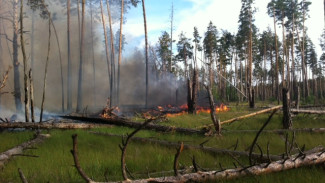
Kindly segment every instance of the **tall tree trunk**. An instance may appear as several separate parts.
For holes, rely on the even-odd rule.
[[[119,44],[119,48],[118,65],[118,76],[117,93],[117,105],[119,105],[119,100],[120,84],[120,71],[122,55],[122,38],[123,22],[124,4],[124,0],[121,0],[121,9],[120,26],[120,31]]]
[[[85,18],[85,0],[82,0],[82,16],[81,27],[80,48],[80,57],[79,70],[78,87],[78,95],[77,106],[77,110],[75,111],[79,112],[82,110],[83,104],[83,91],[82,87],[83,81],[83,61],[84,43],[84,36]]]
[[[171,53],[169,62],[171,63],[168,64],[169,68],[168,67],[169,72],[172,72],[172,65],[173,49],[173,26],[174,10],[174,6],[172,1],[171,14],[171,18],[170,16],[171,20],[171,41],[170,43]]]
[[[28,77],[27,64],[27,60],[25,46],[24,37],[23,32],[24,34],[23,27],[23,4],[24,4],[23,0],[21,0],[20,17],[20,30],[21,48],[23,56],[23,60],[24,76],[24,92],[25,100],[24,98],[25,108],[25,118],[26,122],[29,122],[29,94],[28,87],[29,89],[28,82]]]
[[[41,104],[40,121],[41,123],[43,120],[43,112],[45,99],[46,89],[47,72],[49,60],[50,48],[51,32],[51,23],[50,18],[51,20],[51,15],[48,11],[49,21],[49,30],[48,35],[49,33],[48,41],[48,45],[47,56],[45,68],[44,78],[43,85],[43,92]]]
[[[278,52],[278,41],[276,27],[275,10],[273,7],[274,26],[275,36],[275,43],[276,59],[276,70],[275,74],[276,80],[276,91],[275,91],[278,102],[279,105],[280,102],[280,97],[279,93],[280,95],[279,82],[279,69]]]
[[[34,55],[35,57],[34,50],[34,44],[35,46],[34,41],[34,39],[35,35],[34,37],[35,29],[35,11],[33,11],[32,14],[32,19],[31,34],[31,68],[33,71],[34,67]]]
[[[67,0],[67,39],[68,63],[67,83],[67,110],[70,112],[72,109],[72,81],[71,83],[72,77],[72,65],[71,55],[70,38],[70,6],[71,8],[70,0]]]
[[[287,51],[285,50],[287,49],[286,46],[286,39],[285,35],[284,22],[284,13],[282,9],[282,32],[283,40],[282,38],[283,44],[283,50],[282,55],[283,59],[282,66],[282,88],[289,87],[287,87],[287,83],[289,83],[289,78],[285,79],[285,63],[287,63],[288,65],[286,54]],[[288,69],[288,73],[289,75],[289,71]]]
[[[266,99],[266,88],[267,72],[266,65],[266,61],[267,57],[266,59],[267,51],[266,51],[267,49],[266,42],[264,39],[264,59],[263,66],[264,64],[263,74],[264,72],[263,77],[263,89],[262,89],[263,91],[262,98],[264,102]]]
[[[102,22],[104,34],[105,42],[105,46],[106,58],[108,70],[108,77],[110,82],[111,72],[112,74],[109,61],[109,50],[108,41],[106,27],[105,18],[103,12],[103,1],[105,0],[101,1],[103,0],[100,0],[101,12]]]
[[[34,86],[33,82],[32,69],[30,69],[29,72],[30,89],[30,100],[31,114],[31,118],[32,122],[35,122],[35,118],[34,107]]]
[[[94,39],[93,22],[93,4],[94,3],[90,2],[91,3],[90,5],[91,21],[90,20],[91,26],[91,39],[92,55],[93,72],[93,104],[95,108],[96,106],[96,72],[95,61],[94,44]]]
[[[148,108],[148,99],[149,83],[149,66],[148,49],[148,41],[147,28],[146,13],[145,4],[145,0],[142,0],[143,13],[144,23],[145,39],[145,48],[146,64],[146,83],[145,100],[145,107]]]
[[[13,31],[14,29],[13,36],[13,42],[12,40],[13,46],[13,57],[14,77],[14,93],[16,110],[17,112],[21,112],[22,110],[21,93],[20,82],[20,75],[19,68],[20,64],[18,58],[18,42],[19,26],[18,22],[19,20],[18,15],[19,17],[18,10],[18,0],[14,0],[13,3]]]
[[[306,13],[304,8],[303,10],[303,29],[302,46],[301,50],[302,62],[302,69],[303,77],[303,96],[305,99],[308,95],[309,97],[309,89],[308,82],[307,65],[305,59],[305,21]],[[303,7],[305,3],[305,0],[303,0]]]
[[[110,86],[110,97],[111,101],[110,103],[110,107],[112,107],[114,93],[114,89],[115,73],[115,60],[114,39],[112,27],[111,13],[110,9],[109,2],[110,1],[106,0],[108,15],[109,19],[110,35],[111,53],[111,69]]]
[[[0,67],[3,68],[4,68],[3,56],[2,41],[2,36],[0,36]],[[0,94],[0,112],[1,110],[1,92]],[[0,1],[0,9],[2,8],[1,5],[2,1]],[[5,71],[1,69],[0,68],[0,73]],[[0,35],[2,34],[1,27],[0,28]],[[2,24],[2,20],[0,20],[0,24]]]
[[[252,82],[252,62],[253,58],[252,53],[252,13],[250,9],[250,20],[249,24],[250,22],[249,37],[249,58],[248,56],[249,66],[248,77],[249,77],[248,81],[249,89],[249,104],[250,108],[254,108],[255,106],[254,102],[254,98]]]

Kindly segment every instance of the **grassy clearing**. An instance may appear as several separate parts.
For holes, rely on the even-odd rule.
[[[73,159],[70,151],[72,148],[72,142],[71,135],[77,133],[78,135],[79,156],[82,167],[88,175],[97,181],[105,181],[105,173],[110,181],[115,181],[122,180],[120,165],[120,150],[118,146],[121,142],[121,137],[109,137],[92,134],[87,130],[67,130],[65,131],[55,130],[50,131],[51,138],[47,139],[45,143],[39,145],[37,149],[26,150],[26,154],[40,155],[40,158],[16,157],[8,163],[4,170],[0,171],[0,182],[20,182],[17,169],[21,168],[27,178],[30,182],[83,182],[73,165]],[[223,126],[224,132],[221,137],[207,137],[195,135],[187,135],[171,133],[161,133],[144,130],[139,132],[136,136],[141,137],[153,138],[175,142],[182,141],[187,144],[197,145],[209,139],[205,146],[220,148],[232,148],[238,139],[238,151],[247,151],[255,137],[255,133],[247,133],[229,132],[232,130],[259,130],[270,114],[263,114],[254,117]],[[149,143],[142,143],[133,141],[129,145],[126,159],[128,168],[133,173],[136,178],[146,178],[148,170],[153,177],[172,175],[172,168],[174,156],[176,149]],[[223,182],[324,182],[324,169],[321,167],[310,167],[308,168],[302,168],[274,174],[255,177],[246,177],[241,179],[225,181]],[[233,159],[226,155],[216,155],[196,150],[185,150],[180,157],[180,167],[187,167],[191,166],[191,158],[194,154],[199,165],[209,170],[218,170],[220,162],[224,168],[233,168]],[[179,116],[172,118],[167,122],[162,122],[161,124],[191,128],[195,128],[203,125],[210,124],[209,114],[201,114],[196,116],[190,115]],[[272,133],[262,133],[257,143],[261,146],[265,154],[268,141],[270,144],[270,153],[279,155],[283,153],[285,148],[284,143],[285,136]],[[4,132],[0,133],[0,149],[3,151],[31,138],[33,133],[29,131],[23,131],[19,132]],[[299,115],[293,118],[294,128],[325,127],[325,117],[312,115]],[[325,134],[315,134],[300,132],[296,134],[296,141],[301,146],[306,145],[306,150],[319,145],[325,146]],[[226,113],[220,113],[220,118],[228,119],[252,112],[245,107],[237,107]],[[92,131],[111,133],[120,135],[130,133],[133,129],[122,127],[113,127],[111,128],[101,128],[93,129]],[[267,129],[278,129],[282,127],[282,117],[280,113],[274,115]],[[248,164],[248,158],[244,157],[237,157],[244,164]],[[168,171],[163,174],[154,174],[154,172],[161,172]],[[291,139],[292,133],[288,133]],[[258,148],[254,152],[259,153]]]

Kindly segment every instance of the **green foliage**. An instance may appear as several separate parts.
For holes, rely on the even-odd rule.
[[[203,42],[204,47],[204,51],[206,55],[209,59],[212,59],[213,55],[217,50],[217,46],[218,32],[216,26],[215,27],[211,21],[210,20],[209,26],[207,28]]]

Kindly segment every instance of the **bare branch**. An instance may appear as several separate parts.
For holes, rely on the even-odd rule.
[[[75,166],[77,169],[79,173],[84,180],[89,183],[93,182],[85,173],[82,169],[80,165],[78,157],[77,140],[77,134],[73,134],[75,135],[72,135],[73,143],[73,150],[71,150],[72,155],[73,155]]]
[[[22,183],[28,183],[28,182],[21,169],[19,167],[18,170]]]
[[[268,119],[264,124],[256,135],[256,136],[250,148],[249,157],[249,161],[251,166],[253,164],[252,161],[252,153],[255,145],[259,136],[264,129],[268,124],[272,118],[275,113],[278,109],[274,109],[272,113],[269,117]]]
[[[179,176],[180,175],[178,171],[178,163],[179,157],[184,148],[184,145],[182,141],[179,148],[177,148],[177,153],[175,154],[174,163],[174,167],[173,165],[174,169],[174,174],[175,176]]]

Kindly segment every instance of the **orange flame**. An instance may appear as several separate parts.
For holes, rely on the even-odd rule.
[[[188,112],[184,111],[188,109],[188,108],[187,104],[184,104],[179,107],[179,108],[183,110],[182,112],[178,113],[168,113],[167,112],[166,117],[173,117],[185,115]],[[222,104],[218,107],[216,107],[216,113],[225,112],[230,110],[226,105]],[[196,110],[197,114],[204,113],[210,113],[211,111],[210,109],[205,107],[200,107],[199,105]],[[163,109],[161,106],[160,107]]]

